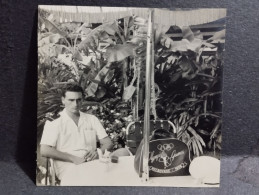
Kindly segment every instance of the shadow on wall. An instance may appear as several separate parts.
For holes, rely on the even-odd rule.
[[[33,182],[35,182],[36,174],[36,148],[37,126],[37,21],[38,13],[36,9],[33,21],[32,31],[28,56],[27,61],[26,73],[23,98],[21,113],[21,117],[19,127],[17,144],[16,155],[16,160],[18,164]]]

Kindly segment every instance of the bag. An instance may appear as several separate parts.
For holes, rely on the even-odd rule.
[[[163,129],[159,129],[154,131],[150,137],[149,148],[149,158],[148,162],[149,170],[149,176],[152,177],[180,176],[186,175],[190,175],[189,171],[190,159],[190,154],[189,149],[187,145],[181,141],[175,138],[174,134],[170,132]],[[134,162],[134,166],[137,173],[141,176],[140,170],[142,170],[143,154],[143,140],[142,140],[136,152]]]

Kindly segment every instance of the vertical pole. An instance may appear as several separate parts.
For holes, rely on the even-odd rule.
[[[151,90],[151,76],[152,50],[152,25],[153,13],[153,9],[149,9],[148,25],[147,40],[146,60],[146,70],[145,99],[145,105],[144,124],[144,131],[143,135],[144,139],[143,158],[143,171],[142,178],[145,182],[149,180],[149,168],[148,164],[149,154],[149,146],[150,126],[150,100],[151,94],[150,96]]]
[[[152,33],[153,31],[152,37],[151,54],[151,80],[150,78],[151,82],[151,110],[154,117],[154,121],[155,120],[157,119],[156,106],[156,102],[155,85],[154,77],[155,75],[155,57],[154,59],[155,53],[155,44],[154,46],[155,40],[155,36],[154,25],[152,25]]]
[[[139,115],[140,99],[140,78],[141,72],[139,64],[138,64],[136,68],[137,68],[137,82],[136,97],[136,120],[139,120]],[[134,61],[136,62],[136,60],[134,57]]]
[[[138,115],[139,109],[139,92],[140,76],[140,69],[139,64],[136,63],[136,57],[134,57],[133,62],[136,68],[137,79],[136,86],[136,91],[135,95],[133,99],[134,106],[133,117],[134,121],[138,121],[139,119]],[[136,36],[136,31],[137,30],[133,29],[133,37]]]
[[[128,85],[127,68],[128,70],[128,58],[125,58],[123,62],[123,66],[122,69],[123,67],[122,73],[123,71],[123,90],[125,90],[125,89]]]
[[[48,181],[49,177],[48,179],[49,175],[49,158],[46,158],[46,170],[45,183],[46,187],[48,185]]]

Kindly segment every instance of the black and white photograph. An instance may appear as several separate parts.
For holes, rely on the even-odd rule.
[[[184,9],[121,7],[39,5],[38,10],[37,36],[38,40],[38,65],[37,146],[36,186],[150,186],[173,187],[202,187],[209,188],[220,187],[220,162],[224,130],[222,126],[222,92],[227,10],[223,8],[196,8]]]

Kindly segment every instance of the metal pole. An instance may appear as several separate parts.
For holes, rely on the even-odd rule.
[[[149,9],[148,25],[147,40],[146,60],[146,74],[145,93],[145,105],[144,124],[144,131],[143,135],[144,139],[143,158],[143,171],[142,178],[145,182],[149,180],[149,168],[148,164],[149,154],[149,146],[150,126],[150,110],[151,84],[151,76],[152,50],[152,29],[153,9]]]

